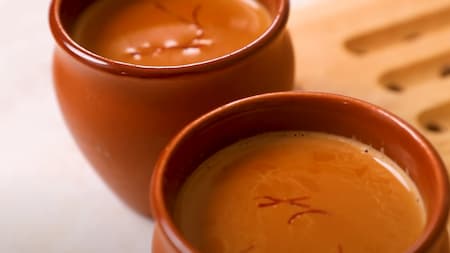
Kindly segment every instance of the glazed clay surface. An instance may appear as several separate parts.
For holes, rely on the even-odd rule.
[[[263,93],[289,90],[293,88],[294,64],[293,53],[289,35],[284,29],[288,11],[287,1],[281,0],[272,0],[262,1],[275,19],[275,25],[251,47],[219,60],[180,68],[163,68],[141,67],[119,64],[91,54],[73,43],[64,32],[63,27],[70,27],[77,10],[81,9],[88,3],[65,0],[55,0],[51,8],[50,19],[53,32],[58,44],[54,54],[53,70],[55,90],[66,122],[81,150],[101,176],[119,197],[138,212],[149,216],[148,199],[148,186],[154,163],[160,151],[172,136],[187,123],[204,113],[226,103],[240,98]],[[62,8],[71,10],[63,13]]]

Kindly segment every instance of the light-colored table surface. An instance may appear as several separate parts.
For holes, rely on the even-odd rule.
[[[0,0],[0,102],[0,253],[40,252],[53,253],[87,253],[102,252],[117,253],[149,252],[152,233],[152,223],[148,220],[138,216],[129,210],[114,196],[90,167],[81,155],[65,126],[58,108],[52,87],[51,72],[51,57],[54,43],[48,27],[47,16],[49,0],[17,1]]]
[[[138,253],[149,252],[153,226],[151,221],[137,215],[124,206],[108,189],[81,155],[65,126],[58,108],[52,87],[51,72],[51,57],[54,42],[48,28],[47,19],[49,0],[17,1],[0,0],[0,200],[0,253],[20,253],[25,252],[44,253],[125,253]],[[312,1],[293,0],[293,9]]]

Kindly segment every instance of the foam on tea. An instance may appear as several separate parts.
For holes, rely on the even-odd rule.
[[[309,132],[274,132],[264,134],[240,141],[218,152],[202,163],[183,185],[176,201],[174,216],[177,225],[189,242],[202,252],[228,253],[297,252],[352,253],[394,253],[405,252],[420,235],[425,223],[425,214],[419,193],[411,180],[397,165],[381,153],[356,141],[328,134]]]
[[[92,52],[114,60],[140,65],[159,66],[166,66],[181,65],[203,61],[226,55],[249,44],[266,31],[272,20],[267,10],[255,0],[126,0],[97,0],[82,13],[76,23],[72,33],[73,39]]]

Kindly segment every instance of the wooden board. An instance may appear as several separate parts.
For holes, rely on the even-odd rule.
[[[395,0],[330,0],[316,2],[303,6],[293,6],[288,26],[294,43],[296,60],[296,85],[300,89],[332,92],[356,97],[381,106],[407,120],[430,140],[439,152],[448,168],[450,168],[450,0]]]

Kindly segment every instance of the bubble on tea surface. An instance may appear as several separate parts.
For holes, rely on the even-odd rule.
[[[142,59],[142,55],[138,53],[137,53],[133,55],[133,59],[137,61],[141,60]]]
[[[143,42],[141,45],[142,48],[147,49],[151,47],[151,43],[149,42]]]
[[[129,54],[133,54],[137,53],[137,49],[134,47],[129,47],[125,48],[125,53]]]
[[[201,52],[202,51],[198,48],[190,47],[191,48],[187,48],[183,50],[183,55],[188,56],[195,56],[200,54]]]
[[[176,40],[170,39],[166,40],[164,43],[164,47],[167,48],[173,48],[178,46],[179,44]]]
[[[194,39],[192,42],[193,45],[200,46],[209,46],[213,45],[213,41],[210,39]]]

